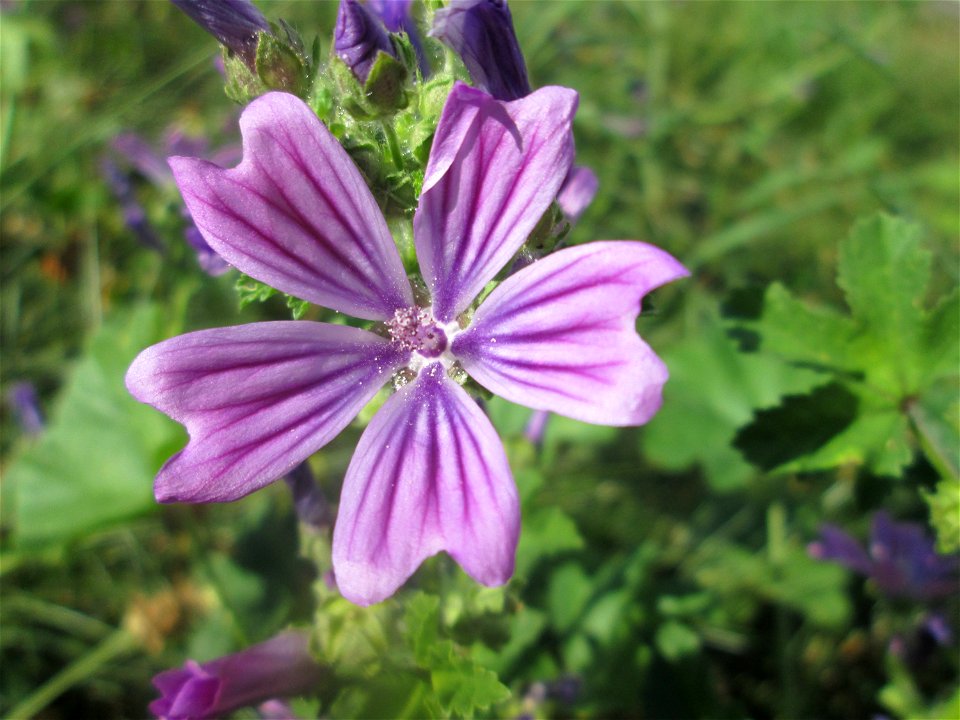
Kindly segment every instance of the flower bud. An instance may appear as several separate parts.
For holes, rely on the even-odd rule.
[[[356,0],[341,0],[335,29],[334,46],[336,54],[350,69],[361,84],[365,84],[380,51],[396,59],[396,53],[384,26],[367,8]]]
[[[224,46],[242,58],[244,62],[250,69],[254,71],[259,32],[269,31],[269,24],[265,18],[250,0],[170,0],[201,27],[216,38]]]
[[[161,697],[150,704],[150,711],[158,717],[168,720],[202,720],[221,716],[234,710],[278,697],[288,697],[307,693],[316,687],[322,676],[322,669],[309,653],[309,637],[305,632],[289,631],[239,652],[202,664],[189,660],[183,668],[167,670],[154,677],[153,684],[161,693]]]
[[[500,100],[514,100],[528,95],[531,91],[524,60],[515,32],[510,11],[505,0],[451,0],[450,5],[435,14],[431,35],[450,47],[460,55],[475,85]]]

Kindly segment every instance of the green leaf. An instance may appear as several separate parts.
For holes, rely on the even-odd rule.
[[[951,553],[960,550],[960,478],[955,477],[948,479],[943,479],[937,485],[934,492],[923,492],[923,496],[930,508],[931,523],[936,531],[938,552]]]
[[[85,356],[78,362],[66,384],[51,423],[42,437],[11,464],[5,480],[13,485],[16,499],[15,540],[24,549],[66,541],[156,509],[151,487],[154,475],[161,464],[178,446],[183,430],[156,410],[134,401],[125,388],[124,375],[131,361],[141,350],[165,337],[164,314],[158,306],[146,305],[110,319],[95,335]]]
[[[700,647],[700,639],[697,633],[688,626],[675,620],[669,620],[658,627],[655,636],[655,642],[661,655],[670,662],[675,662],[698,651]]]
[[[818,471],[844,465],[868,465],[876,474],[894,477],[899,476],[903,468],[911,461],[913,453],[907,419],[895,409],[867,409],[845,429],[817,450],[777,468],[778,472]]]
[[[921,340],[926,318],[922,305],[930,276],[930,253],[920,247],[920,226],[884,213],[856,223],[849,237],[840,246],[838,269],[838,284],[843,290],[859,331],[869,335],[870,341],[861,345],[861,363],[876,384],[902,397],[918,389],[923,349]]]
[[[436,646],[439,630],[439,598],[425,593],[416,593],[407,601],[406,618],[408,633],[414,654],[414,659],[419,665],[424,667],[428,666],[432,650]]]
[[[570,629],[581,615],[593,593],[593,582],[580,565],[572,562],[565,564],[554,571],[550,579],[548,598],[548,604],[552,623],[559,631],[565,631]]]
[[[672,375],[665,388],[663,407],[642,433],[643,452],[652,461],[668,469],[682,470],[696,463],[700,464],[712,488],[725,493],[740,488],[757,473],[732,445],[737,429],[750,421],[755,409],[776,405],[782,396],[805,392],[824,381],[824,376],[811,370],[794,367],[775,357],[741,352],[727,335],[716,309],[710,300],[694,298],[700,305],[683,342],[665,350],[662,356]]]
[[[447,669],[434,670],[431,676],[432,686],[445,712],[471,718],[476,710],[485,709],[496,703],[504,701],[511,696],[510,690],[499,681],[496,674],[466,658],[458,658],[452,666]]]
[[[531,508],[525,511],[523,529],[517,551],[516,562],[516,573],[521,576],[526,575],[539,560],[562,553],[580,549],[584,546],[584,542],[574,521],[557,506]]]
[[[832,309],[811,306],[796,299],[780,283],[772,283],[765,294],[762,320],[756,327],[761,336],[762,350],[776,354],[795,362],[845,370],[854,370],[860,367],[855,355],[851,353],[851,341],[855,332],[855,325],[849,318]]]

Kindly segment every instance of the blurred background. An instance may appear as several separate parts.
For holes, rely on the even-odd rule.
[[[838,248],[857,220],[884,211],[910,220],[933,267],[922,301],[928,307],[958,286],[960,118],[957,3],[513,1],[511,7],[533,85],[561,84],[578,89],[577,162],[593,168],[601,181],[597,198],[572,231],[571,242],[642,238],[671,252],[693,272],[692,278],[659,291],[637,327],[672,369],[663,412],[646,428],[614,429],[553,418],[536,444],[523,439],[529,412],[496,400],[489,411],[505,440],[524,499],[524,531],[515,581],[498,595],[485,595],[437,558],[418,581],[429,590],[434,574],[454,574],[463,609],[443,615],[451,637],[513,693],[484,712],[496,717],[942,717],[956,706],[958,593],[939,598],[887,597],[878,583],[807,554],[822,522],[834,522],[863,543],[880,508],[933,534],[924,495],[950,476],[957,423],[955,378],[938,386],[938,429],[929,435],[907,424],[895,462],[870,450],[805,463],[799,455],[825,446],[823,427],[864,409],[844,402],[844,380],[765,352],[757,324],[772,282],[808,306],[848,312],[837,278]],[[0,234],[0,374],[2,405],[0,713],[56,719],[144,717],[153,675],[190,657],[206,660],[268,637],[289,623],[312,621],[318,571],[305,558],[288,489],[281,483],[228,506],[157,506],[150,490],[154,473],[186,440],[180,426],[128,397],[121,378],[137,351],[182,331],[290,315],[280,298],[238,309],[234,270],[217,276],[186,239],[178,195],[161,159],[172,153],[236,159],[238,108],[224,96],[217,43],[170,4],[158,0],[5,2],[0,5]],[[283,18],[329,53],[335,2],[256,2],[270,20]],[[313,459],[313,468],[332,503],[361,427],[352,427]],[[300,711],[338,718],[372,711],[338,686]],[[947,640],[925,629],[933,612],[953,630]],[[817,397],[805,419],[784,398]],[[329,613],[347,623],[353,611],[336,604]]]

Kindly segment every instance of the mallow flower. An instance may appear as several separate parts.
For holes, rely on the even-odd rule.
[[[288,631],[236,653],[201,664],[189,660],[183,668],[166,670],[153,678],[153,683],[162,696],[150,704],[151,713],[164,720],[203,720],[220,717],[234,710],[276,698],[301,695],[313,690],[323,675],[323,669],[313,658],[309,650],[309,634],[299,631]]]
[[[488,418],[459,382],[465,374],[508,401],[594,423],[622,426],[644,423],[659,409],[667,368],[635,331],[635,320],[646,292],[687,273],[672,256],[648,244],[629,241],[598,242],[559,251],[509,276],[473,310],[474,300],[517,252],[555,198],[574,156],[571,123],[578,99],[574,90],[547,86],[515,102],[502,102],[459,82],[452,89],[438,122],[413,223],[414,244],[425,288],[414,290],[377,203],[349,156],[304,102],[289,94],[269,93],[252,102],[242,114],[243,161],[231,170],[194,158],[170,158],[171,167],[194,221],[211,246],[237,269],[282,291],[374,324],[371,329],[309,321],[266,322],[193,332],[145,349],[133,362],[126,379],[130,393],[187,426],[190,443],[159,470],[154,489],[159,502],[233,501],[276,480],[335,437],[392,378],[397,391],[379,408],[362,435],[345,475],[333,537],[333,565],[340,592],[363,606],[389,597],[427,557],[445,550],[479,583],[499,586],[511,577],[519,529],[519,500],[502,444]]]
[[[886,511],[880,511],[873,516],[869,548],[865,549],[856,539],[835,525],[825,523],[820,530],[820,539],[808,545],[808,553],[815,558],[837,562],[873,580],[879,590],[887,596],[919,600],[931,600],[960,592],[960,554],[942,555],[936,552],[933,540],[928,537],[921,526],[915,523],[899,523],[894,521]]]

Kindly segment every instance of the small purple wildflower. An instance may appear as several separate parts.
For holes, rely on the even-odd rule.
[[[531,415],[524,430],[524,437],[532,444],[538,447],[542,444],[544,436],[550,415],[549,411],[541,410],[534,410]]]
[[[330,509],[325,497],[317,485],[313,474],[307,462],[302,462],[283,478],[292,492],[297,516],[302,523],[318,530],[328,528],[331,524]]]
[[[590,168],[583,166],[576,166],[572,168],[558,194],[557,203],[567,220],[571,223],[575,223],[593,200],[597,192],[599,184],[598,178]]]
[[[27,381],[21,381],[12,384],[7,392],[7,401],[12,410],[21,429],[25,435],[34,437],[42,433],[46,426],[34,385]]]
[[[170,0],[174,4],[202,28],[214,37],[224,46],[242,58],[244,62],[251,70],[255,69],[256,54],[259,32],[269,31],[269,24],[262,14],[250,0]]]
[[[578,98],[573,90],[548,86],[518,101],[504,103],[458,82],[449,95],[435,134],[413,226],[415,247],[431,304],[418,303],[382,213],[349,156],[306,104],[291,95],[270,92],[251,103],[240,118],[245,157],[230,171],[193,158],[170,158],[171,167],[196,224],[214,249],[242,272],[294,296],[379,324],[380,333],[342,325],[297,321],[260,323],[189,333],[144,350],[130,367],[126,380],[130,393],[187,426],[191,441],[158,472],[154,491],[159,502],[234,501],[283,476],[337,435],[392,377],[397,390],[376,413],[360,439],[344,480],[333,540],[333,566],[341,593],[362,606],[388,598],[428,556],[445,549],[479,583],[499,586],[512,576],[519,526],[519,502],[504,450],[490,421],[458,382],[466,372],[479,384],[513,402],[594,423],[622,426],[644,424],[660,407],[667,368],[634,331],[643,294],[688,272],[669,254],[639,241],[599,242],[562,250],[508,277],[470,314],[474,299],[517,252],[555,198],[573,156],[571,124]]]
[[[138,200],[129,176],[120,169],[112,159],[104,158],[101,163],[101,172],[103,177],[120,206],[124,223],[143,246],[160,253],[165,252],[164,244],[156,234],[146,215],[146,211]]]
[[[104,176],[121,206],[125,223],[143,245],[162,253],[166,249],[147,218],[146,213],[136,196],[129,176],[121,170],[113,160],[108,158],[103,161],[102,168]],[[111,148],[138,173],[158,188],[171,187],[174,183],[174,178],[168,164],[145,140],[133,133],[121,133],[111,143]],[[182,207],[181,211],[185,222],[184,238],[196,253],[198,264],[206,274],[219,277],[231,267],[211,249],[195,226],[186,208]],[[169,153],[198,156],[207,153],[206,140],[188,136],[179,131],[168,131],[163,144]],[[211,159],[215,162],[225,164],[235,161],[239,155],[239,149],[229,145],[214,153]]]
[[[167,670],[154,677],[153,683],[162,696],[150,704],[151,713],[164,720],[204,720],[221,716],[239,708],[257,704],[274,698],[302,695],[314,689],[323,676],[323,669],[314,659],[309,650],[309,636],[306,632],[288,631],[239,652],[202,664],[189,660],[182,669]]]
[[[506,0],[452,0],[448,6],[436,12],[430,34],[449,46],[460,55],[475,85],[501,100],[515,100],[528,95],[531,91],[525,63],[514,28],[511,14]]]
[[[874,514],[869,553],[850,535],[832,524],[821,526],[821,540],[808,545],[810,555],[819,559],[835,561],[873,580],[881,592],[889,596],[925,600],[933,599],[957,593],[960,589],[958,574],[960,567],[960,554],[940,555],[936,553],[933,541],[926,536],[922,527],[914,523],[895,523],[884,510]]]
[[[337,55],[352,71],[361,84],[365,83],[380,51],[396,58],[395,50],[383,24],[367,7],[356,0],[340,0],[334,39],[334,48]]]

